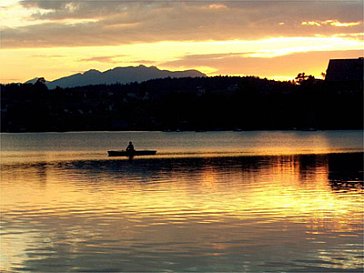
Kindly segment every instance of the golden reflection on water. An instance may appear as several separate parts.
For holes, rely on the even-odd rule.
[[[159,173],[156,181],[149,181],[147,177],[138,178],[138,183],[130,183],[126,177],[120,180],[112,178],[107,172],[101,172],[98,176],[83,174],[76,169],[55,169],[44,164],[37,164],[33,166],[27,166],[25,171],[11,171],[1,176],[4,187],[1,193],[1,199],[2,209],[11,210],[19,206],[29,210],[44,209],[44,203],[49,210],[58,208],[63,204],[69,204],[81,199],[90,209],[95,208],[109,207],[118,204],[129,204],[139,212],[151,207],[156,210],[167,206],[172,210],[177,210],[185,205],[198,202],[204,206],[193,206],[197,211],[212,208],[239,217],[249,217],[238,213],[245,210],[247,204],[257,210],[268,208],[282,215],[297,216],[304,214],[314,215],[323,211],[339,215],[349,213],[357,195],[353,193],[352,198],[342,198],[332,191],[328,178],[328,166],[326,161],[318,162],[308,173],[301,170],[299,157],[291,156],[287,157],[272,157],[264,168],[235,170],[231,172],[222,172],[219,166],[208,166],[193,172],[176,172],[172,174],[166,174],[164,170]],[[257,190],[254,183],[265,187]],[[65,210],[56,213],[69,213]],[[164,198],[155,198],[160,195]],[[235,200],[245,201],[240,203]],[[346,196],[351,196],[349,192]]]
[[[331,175],[339,175],[346,167],[339,167],[346,162],[341,160],[339,155],[291,155],[271,157],[164,159],[127,161],[103,160],[25,163],[3,165],[1,172],[2,189],[0,193],[2,220],[1,269],[6,270],[29,263],[29,252],[33,248],[38,252],[37,259],[44,259],[35,246],[42,244],[46,255],[79,255],[89,248],[104,253],[116,247],[120,257],[128,256],[127,251],[139,251],[135,242],[156,252],[172,251],[171,246],[177,242],[181,244],[175,251],[182,251],[181,255],[192,255],[198,246],[213,257],[234,253],[234,245],[249,247],[246,254],[264,260],[256,246],[269,243],[268,249],[277,247],[292,247],[291,252],[301,256],[301,263],[306,264],[315,259],[322,263],[331,261],[331,268],[350,269],[360,267],[362,261],[357,257],[363,254],[357,249],[361,244],[362,225],[363,189],[359,180],[354,186],[342,189],[333,186],[337,181]],[[353,169],[350,175],[361,178],[359,170]],[[344,184],[353,178],[344,175],[340,177]],[[358,155],[352,161],[357,165]],[[293,245],[293,240],[303,245]],[[314,249],[313,244],[323,245]],[[278,253],[264,254],[274,256]]]

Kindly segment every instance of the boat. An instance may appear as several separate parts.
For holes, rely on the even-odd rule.
[[[132,151],[118,150],[114,151],[112,150],[107,152],[109,157],[114,156],[124,156],[131,157],[145,155],[155,155],[157,151],[155,150],[136,150]]]

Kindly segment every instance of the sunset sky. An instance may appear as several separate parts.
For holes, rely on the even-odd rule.
[[[22,82],[35,77],[44,77],[49,80],[91,69],[105,70],[119,66],[153,65],[163,69],[176,70],[197,69],[209,75],[251,75],[280,80],[293,79],[300,71],[321,78],[321,73],[326,71],[328,60],[334,58],[355,58],[363,56],[364,43],[363,34],[363,1],[325,1],[295,1],[246,1],[242,0],[230,1],[103,1],[81,0],[76,1],[54,0],[2,0],[0,4],[1,50],[0,82]]]

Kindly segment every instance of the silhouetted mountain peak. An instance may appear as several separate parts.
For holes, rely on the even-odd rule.
[[[57,79],[51,82],[47,82],[47,86],[52,89],[58,86],[63,88],[80,86],[104,84],[112,84],[119,83],[123,84],[133,82],[141,82],[153,79],[163,78],[172,77],[170,78],[193,77],[205,77],[206,75],[196,70],[173,71],[165,70],[161,70],[155,66],[148,67],[141,64],[139,66],[117,67],[101,72],[95,69],[91,69],[83,73],[79,73]],[[35,82],[37,78],[30,81]]]
[[[29,80],[24,83],[26,84],[34,84],[41,78],[43,77],[36,77],[34,78]],[[47,80],[46,83],[49,83]]]
[[[91,69],[87,71],[81,74],[84,74],[82,75],[93,74],[99,74],[103,73],[98,70],[94,69]]]

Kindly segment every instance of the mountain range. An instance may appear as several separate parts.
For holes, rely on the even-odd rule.
[[[140,65],[135,67],[130,66],[128,67],[117,67],[103,72],[93,69],[87,71],[83,73],[79,73],[64,77],[51,81],[46,81],[46,84],[49,89],[53,89],[58,86],[62,88],[91,85],[110,84],[120,83],[123,84],[134,82],[141,82],[153,79],[166,78],[170,77],[172,78],[195,77],[206,77],[206,75],[197,70],[172,71],[166,70],[161,70],[154,66],[146,67],[148,66]],[[31,79],[25,83],[32,83],[36,82],[38,78]]]

